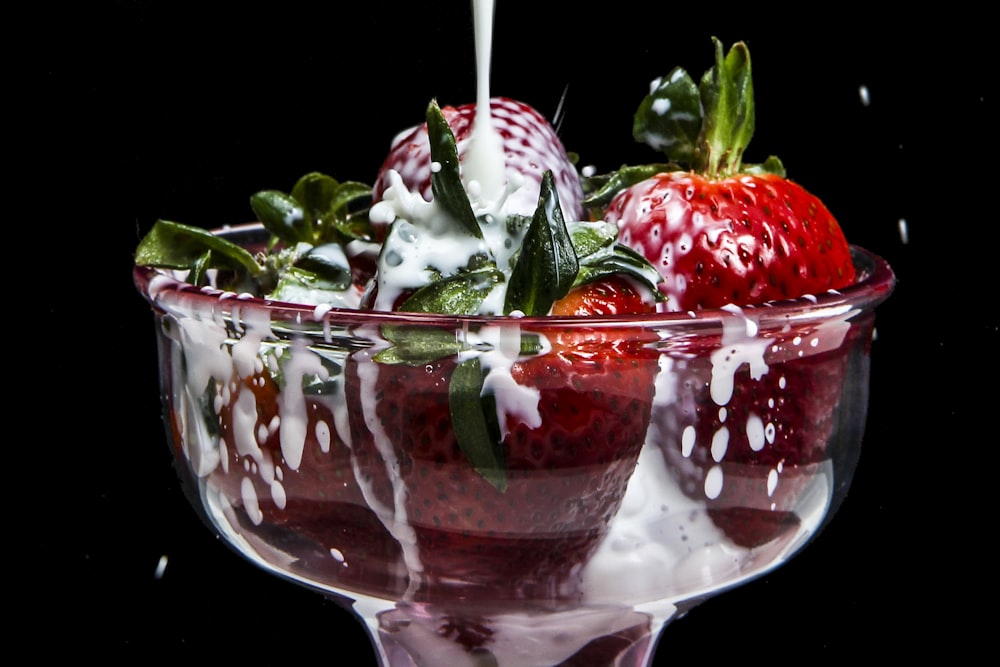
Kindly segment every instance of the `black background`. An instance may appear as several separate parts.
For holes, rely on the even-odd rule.
[[[13,534],[4,541],[17,564],[6,571],[12,590],[26,590],[14,625],[51,631],[37,649],[139,657],[225,655],[275,664],[281,655],[351,666],[353,650],[372,655],[359,624],[330,602],[257,570],[233,554],[202,525],[179,490],[161,425],[152,316],[131,282],[132,251],[158,217],[209,227],[250,221],[249,195],[263,188],[289,189],[308,170],[371,183],[394,133],[419,121],[431,96],[448,105],[475,101],[475,66],[469,1],[377,3],[299,1],[244,3],[137,0],[35,5],[32,19],[7,28],[23,45],[8,62],[8,168],[27,178],[9,194],[9,253],[20,255],[18,287],[7,295],[8,360],[18,399],[8,406],[8,423],[28,420],[6,444]],[[753,60],[758,122],[746,161],[779,155],[791,176],[824,199],[852,241],[887,258],[899,277],[896,291],[880,310],[872,362],[870,418],[854,486],[840,512],[813,544],[777,571],[704,603],[666,629],[655,665],[687,660],[822,660],[867,654],[904,657],[946,647],[960,665],[984,621],[960,599],[985,596],[993,581],[983,538],[993,523],[973,519],[985,507],[965,485],[988,490],[995,473],[998,331],[995,287],[986,281],[995,263],[997,214],[990,186],[995,160],[996,73],[989,60],[986,18],[953,2],[927,13],[872,13],[835,4],[807,10],[767,5],[768,17],[705,4],[619,2],[583,9],[584,3],[498,0],[491,91],[526,101],[551,118],[566,91],[563,143],[602,170],[656,159],[631,139],[631,118],[651,79],[680,64],[697,76],[712,63],[711,36],[748,42]],[[162,578],[153,576],[162,555],[170,559]]]

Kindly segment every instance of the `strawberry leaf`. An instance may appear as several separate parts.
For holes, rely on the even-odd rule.
[[[392,345],[376,353],[374,358],[377,362],[387,364],[405,364],[419,366],[449,356],[455,356],[472,348],[469,344],[457,338],[453,329],[437,329],[419,326],[393,325],[384,325],[381,330],[382,336]]]
[[[333,242],[344,243],[353,239],[370,240],[373,236],[370,224],[365,216],[352,215],[350,205],[371,194],[371,188],[365,184],[353,182],[340,183],[331,177],[317,172],[312,172],[298,179],[290,194],[275,190],[264,190],[254,194],[250,201],[251,206],[260,221],[272,235],[272,245],[279,240],[292,245],[301,242],[317,245]]]
[[[744,42],[736,42],[724,57],[722,44],[717,38],[713,38],[715,49],[715,65],[704,74],[699,87],[704,113],[704,120],[699,141],[699,152],[695,167],[711,176],[732,174],[739,171],[743,153],[753,134],[755,127],[755,112],[749,51]]]
[[[329,242],[346,242],[353,239],[370,240],[374,237],[371,227],[365,216],[351,216],[351,205],[357,201],[370,196],[372,191],[371,187],[363,183],[348,181],[341,183],[329,176],[318,172],[311,172],[298,180],[291,193],[293,198],[301,204],[312,229],[312,243],[317,245]]]
[[[309,280],[322,285],[321,289],[340,291],[347,289],[352,283],[352,269],[340,243],[327,243],[311,249],[296,260],[294,267],[298,272],[312,274]]]
[[[610,174],[589,177],[587,181],[590,192],[585,198],[582,203],[585,208],[599,211],[610,203],[617,193],[635,184],[662,172],[679,170],[679,165],[673,164],[649,164],[636,166],[624,166]]]
[[[672,162],[690,164],[694,162],[702,121],[702,104],[698,87],[686,70],[676,66],[667,77],[659,79],[651,93],[643,99],[634,117],[633,136],[637,142],[649,144],[653,149],[663,152]]]
[[[504,308],[506,315],[518,310],[530,316],[548,314],[554,302],[566,295],[573,284],[579,269],[577,256],[564,220],[551,171],[547,171],[543,174],[538,205],[527,230],[510,276]]]
[[[483,235],[460,177],[459,157],[454,135],[436,101],[432,100],[427,109],[426,117],[432,162],[440,169],[432,169],[431,178],[432,191],[434,199],[454,221],[456,227],[455,232],[481,239]]]
[[[615,243],[610,252],[605,252],[581,258],[580,270],[574,283],[573,287],[595,281],[609,275],[620,275],[624,274],[644,284],[657,301],[664,301],[666,297],[657,287],[663,278],[646,258],[631,248],[621,243]]]
[[[472,315],[479,313],[479,308],[495,286],[503,282],[504,278],[503,273],[492,264],[487,264],[479,269],[461,272],[432,282],[416,291],[404,301],[398,310],[412,312],[439,313]]]
[[[586,221],[575,221],[567,223],[567,229],[577,256],[582,263],[585,257],[610,252],[618,236],[617,226],[602,220],[590,222]]]
[[[251,207],[260,221],[276,240],[280,240],[293,245],[300,242],[313,243],[313,237],[311,227],[311,220],[307,219],[304,209],[296,199],[290,195],[276,190],[264,190],[254,194],[250,201]]]
[[[350,274],[348,273],[346,280],[338,276],[331,278],[326,277],[317,272],[295,266],[291,266],[282,271],[275,287],[267,296],[271,299],[284,300],[295,300],[295,295],[301,295],[303,290],[315,292],[340,292],[350,285]]]
[[[743,164],[741,169],[742,173],[758,175],[765,174],[773,174],[785,178],[786,176],[786,171],[780,159],[772,155],[767,158],[764,163],[758,164]]]
[[[502,493],[507,485],[504,454],[496,412],[495,399],[491,396],[482,396],[485,375],[478,357],[474,357],[458,364],[453,372],[449,385],[449,402],[453,427],[458,444],[474,469]]]
[[[137,265],[192,271],[187,280],[197,285],[202,284],[206,267],[229,269],[236,272],[238,282],[260,274],[262,269],[251,253],[239,246],[206,230],[161,219],[157,221],[147,235],[140,241],[135,254],[135,261]]]

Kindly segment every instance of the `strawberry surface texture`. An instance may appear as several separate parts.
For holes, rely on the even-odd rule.
[[[546,170],[553,173],[563,211],[567,218],[578,219],[583,215],[582,205],[583,193],[580,177],[561,140],[548,120],[538,111],[526,103],[504,97],[495,97],[490,100],[493,124],[501,138],[507,176],[524,183],[506,199],[507,212],[530,215],[537,206],[542,175]],[[432,199],[431,176],[431,155],[427,124],[423,123],[401,133],[393,140],[391,149],[380,169],[373,186],[373,200],[379,201],[389,183],[386,176],[388,170],[397,170],[408,190],[420,193],[427,200]],[[476,104],[469,103],[458,106],[442,106],[441,110],[455,137],[460,162],[464,162],[469,150],[476,112]]]

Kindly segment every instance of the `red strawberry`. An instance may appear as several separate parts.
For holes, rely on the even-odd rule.
[[[453,583],[454,587],[488,588],[495,598],[561,598],[577,594],[576,577],[601,540],[618,508],[646,437],[659,354],[642,340],[598,327],[528,329],[525,319],[499,319],[457,333],[451,326],[386,325],[377,334],[385,344],[356,352],[348,361],[346,383],[351,418],[351,442],[361,479],[386,523],[407,548],[407,562],[418,580]],[[553,172],[543,173],[533,216],[512,215],[503,227],[510,233],[499,243],[509,254],[509,263],[494,259],[494,235],[484,233],[480,225],[496,227],[494,220],[477,220],[459,177],[457,146],[443,115],[432,102],[427,121],[439,168],[432,176],[435,195],[449,211],[430,220],[397,220],[386,234],[375,283],[393,291],[387,308],[445,314],[520,313],[530,316],[653,312],[656,279],[647,262],[616,242],[615,225],[564,221]],[[440,248],[453,237],[463,241],[446,253]],[[442,218],[453,225],[449,239],[441,228]],[[411,257],[407,272],[399,258]],[[470,258],[455,254],[472,248]]]
[[[634,135],[665,151],[672,164],[629,167],[597,179],[597,190],[585,203],[620,228],[620,240],[642,254],[661,271],[667,310],[690,311],[736,304],[744,306],[816,294],[850,285],[855,277],[849,246],[836,219],[818,198],[785,177],[780,161],[772,157],[763,166],[740,163],[755,126],[749,54],[744,43],[736,43],[726,56],[716,39],[716,61],[698,85],[679,67],[658,83],[636,112]],[[704,500],[713,519],[733,541],[748,547],[768,542],[795,522],[802,490],[825,459],[836,421],[847,356],[845,347],[780,363],[772,358],[762,375],[746,364],[722,371],[733,380],[733,392],[721,398],[710,391],[714,371],[727,364],[708,347],[677,363],[678,399],[657,407],[654,416],[669,465],[690,497]],[[788,342],[762,341],[780,347]],[[725,341],[716,341],[725,355]]]
[[[559,193],[559,199],[566,217],[574,220],[581,219],[583,192],[578,172],[551,124],[537,110],[524,103],[500,96],[490,100],[493,126],[502,139],[507,178],[523,177],[523,184],[507,198],[507,212],[531,215],[534,211],[539,197],[542,173],[552,170]],[[373,187],[373,201],[379,201],[388,185],[387,172],[391,169],[399,173],[407,190],[420,193],[428,202],[432,197],[431,178],[431,156],[427,124],[423,123],[396,136],[389,153],[380,169]],[[447,106],[440,108],[456,139],[460,163],[464,162],[469,152],[477,105],[470,103],[456,107]]]
[[[795,183],[774,174],[742,175],[711,178],[692,171],[663,172],[636,184],[616,196],[605,213],[605,219],[620,225],[622,241],[647,257],[665,277],[660,289],[667,295],[667,309],[685,311],[734,304],[754,304],[824,292],[850,284],[855,279],[847,242],[835,218],[817,198]]]
[[[480,383],[473,382],[475,396],[457,409],[452,387],[469,367],[454,355],[427,363],[381,363],[379,354],[367,350],[352,357],[348,367],[347,386],[351,415],[351,436],[359,467],[384,508],[391,508],[388,519],[412,528],[422,578],[462,586],[489,587],[493,596],[558,598],[575,595],[576,575],[598,545],[618,509],[643,443],[650,415],[658,355],[641,340],[610,341],[593,333],[583,333],[577,338],[561,335],[548,353],[514,360],[507,375],[498,373],[500,398],[479,399]],[[475,421],[490,420],[489,407],[517,392],[516,386],[538,390],[527,413],[504,411],[499,457],[503,468],[484,471],[456,433]],[[603,307],[619,310],[637,302],[617,296]]]
[[[742,166],[741,158],[753,132],[754,119],[749,54],[744,44],[738,42],[724,59],[720,42],[716,41],[716,65],[702,79],[701,92],[684,70],[676,70],[640,105],[635,124],[635,137],[667,146],[667,156],[678,163],[692,162],[690,170],[668,165],[629,167],[606,179],[604,186],[584,203],[599,208],[609,201],[602,216],[620,227],[620,240],[645,256],[663,274],[662,290],[667,296],[666,308],[675,312],[719,307],[728,304],[754,304],[820,293],[852,284],[855,274],[847,242],[837,220],[817,197],[785,177],[781,163],[772,156],[765,165]]]

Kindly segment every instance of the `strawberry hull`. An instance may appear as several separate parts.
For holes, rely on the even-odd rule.
[[[566,599],[578,596],[578,574],[603,539],[618,509],[643,444],[651,412],[656,355],[646,348],[621,349],[611,358],[605,348],[597,358],[591,345],[566,346],[564,340],[558,349],[512,363],[506,392],[532,397],[529,407],[506,412],[503,443],[505,475],[501,489],[473,466],[457,440],[447,389],[458,362],[453,357],[420,366],[381,363],[362,352],[347,367],[347,395],[351,417],[351,437],[361,476],[385,510],[383,517],[391,532],[412,531],[414,547],[409,563],[427,591],[452,589],[462,596],[477,588],[499,599]]]

